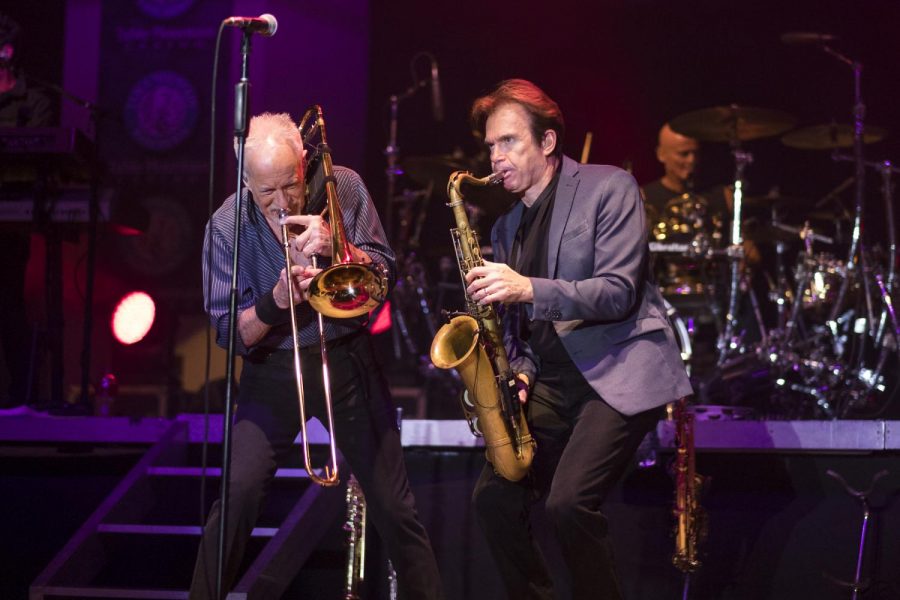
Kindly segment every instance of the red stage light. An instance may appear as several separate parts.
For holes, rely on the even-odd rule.
[[[386,301],[380,308],[376,308],[373,312],[374,319],[370,322],[369,327],[370,331],[374,336],[389,330],[392,325],[390,301]]]
[[[119,302],[113,312],[111,320],[111,327],[116,340],[125,345],[135,344],[144,338],[150,330],[154,322],[156,309],[153,299],[146,292],[136,291],[125,295]]]

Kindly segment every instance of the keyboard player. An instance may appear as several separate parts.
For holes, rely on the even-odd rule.
[[[8,377],[8,385],[0,388],[0,409],[9,409],[24,405],[28,391],[29,358],[31,345],[24,298],[26,268],[29,258],[31,231],[31,224],[2,224],[3,249],[0,253],[0,272],[5,277],[0,289],[0,343]],[[37,127],[53,125],[53,109],[48,98],[38,90],[28,86],[23,71],[16,66],[16,43],[20,38],[21,30],[18,24],[6,15],[0,14],[0,128],[17,127]],[[18,167],[0,166],[0,197],[8,190],[30,185],[28,172]]]

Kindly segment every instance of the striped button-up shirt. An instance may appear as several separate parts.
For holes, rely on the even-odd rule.
[[[245,189],[242,203],[239,263],[237,284],[239,313],[255,304],[258,298],[273,289],[285,264],[283,247],[254,201],[249,191]],[[227,348],[228,334],[228,317],[233,259],[235,197],[233,193],[217,210],[207,225],[203,252],[204,306],[217,333],[217,344]],[[368,254],[374,262],[385,267],[391,288],[396,278],[396,262],[367,188],[358,174],[347,168],[334,166],[340,208],[348,241]],[[293,348],[290,323],[288,323],[273,327],[252,349],[245,346],[238,331],[235,346],[238,353],[244,355],[256,348],[268,350]],[[297,308],[300,345],[304,347],[320,343],[316,313],[304,301]],[[325,317],[325,338],[329,340],[358,331],[364,325],[365,317],[350,319],[334,319]],[[327,265],[330,259],[326,257],[322,260]]]

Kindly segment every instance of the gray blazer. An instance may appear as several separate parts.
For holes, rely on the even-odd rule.
[[[629,173],[616,167],[603,165],[582,165],[564,156],[550,224],[548,254],[548,278],[531,278],[534,291],[533,304],[512,304],[503,311],[505,338],[513,370],[526,373],[533,382],[541,369],[538,358],[516,332],[519,310],[525,310],[529,319],[551,321],[574,363],[599,395],[615,409],[629,416],[661,405],[693,393],[659,290],[649,278],[645,214],[637,183]],[[519,202],[497,220],[491,233],[495,261],[506,263],[524,206]]]

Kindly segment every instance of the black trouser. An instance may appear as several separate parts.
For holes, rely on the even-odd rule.
[[[442,598],[439,573],[427,533],[418,518],[408,480],[394,410],[386,383],[374,359],[368,334],[355,334],[329,343],[329,358],[335,430],[338,446],[360,484],[366,499],[368,516],[384,542],[397,575],[401,598],[431,599]],[[229,501],[229,512],[223,589],[228,590],[233,584],[262,503],[279,461],[289,451],[300,427],[291,351],[279,351],[258,362],[244,361],[233,438]],[[220,506],[216,500],[204,530],[191,588],[191,598],[212,598],[215,592],[216,556]],[[304,383],[309,412],[323,420],[324,411],[321,360],[317,350],[302,355]]]
[[[514,483],[499,477],[487,463],[473,492],[473,499],[480,523],[511,599],[554,599],[553,586],[543,556],[532,535],[529,519],[531,505],[546,494],[546,510],[571,576],[573,599],[615,599],[621,596],[615,572],[611,543],[607,534],[607,519],[601,511],[601,504],[622,473],[643,437],[657,422],[661,412],[656,409],[628,417],[614,410],[599,397],[578,372],[538,379],[526,406],[530,429],[538,444],[531,471],[522,481]]]
[[[0,342],[3,348],[3,354],[10,380],[7,398],[0,396],[0,409],[24,404],[27,399],[30,349],[29,328],[26,311],[25,293],[26,270],[30,252],[30,231],[17,228],[4,230],[0,235],[4,240],[4,247],[0,255],[0,267],[4,276],[4,283],[0,288]]]

